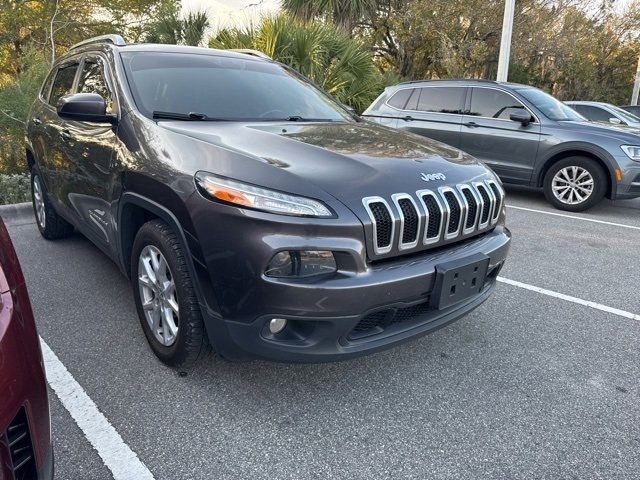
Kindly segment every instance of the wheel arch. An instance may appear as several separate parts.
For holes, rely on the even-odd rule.
[[[197,296],[202,308],[215,316],[219,316],[218,304],[213,293],[207,269],[201,259],[201,253],[196,239],[184,229],[181,223],[173,212],[165,206],[145,196],[138,193],[127,191],[121,196],[118,207],[118,219],[119,233],[117,238],[120,267],[124,274],[131,279],[131,273],[130,269],[133,244],[136,235],[141,226],[150,220],[157,219],[164,221],[175,231],[186,254],[186,260],[190,275],[193,281]]]
[[[599,164],[607,175],[607,188],[605,196],[610,199],[613,193],[615,173],[611,163],[606,152],[585,147],[586,146],[573,146],[575,147],[565,149],[551,153],[544,161],[535,179],[535,187],[543,187],[544,177],[553,164],[563,159],[574,156],[580,156],[592,159]]]

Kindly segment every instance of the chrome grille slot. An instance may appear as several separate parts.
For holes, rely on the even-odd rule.
[[[462,195],[462,198],[466,208],[466,216],[464,220],[463,233],[464,234],[472,233],[476,226],[479,209],[479,202],[475,194],[469,185],[462,185],[458,187]]]
[[[475,184],[476,189],[480,195],[482,199],[483,203],[483,207],[481,216],[480,221],[480,229],[488,224],[492,211],[492,205],[493,203],[492,198],[487,191],[487,187],[483,184],[477,183],[479,184]]]
[[[419,235],[419,231],[421,226],[422,218],[412,197],[405,193],[391,195],[392,199],[398,211],[400,218],[399,249],[402,250],[413,248],[418,245]]]
[[[392,211],[388,203],[382,197],[368,197],[363,199],[363,203],[372,221],[374,250],[376,254],[381,254],[388,253],[392,248],[395,229],[395,223]]]
[[[443,213],[444,210],[437,196],[432,192],[428,190],[417,191],[416,193],[424,209],[426,216],[423,243],[426,245],[437,242],[440,238],[442,229]]]
[[[497,222],[501,211],[502,211],[504,195],[501,189],[494,180],[488,180],[487,183],[491,189],[492,192],[495,198],[495,202],[492,216],[491,221],[492,224]]]
[[[458,197],[452,188],[448,187],[440,188],[441,195],[445,198],[445,204],[448,215],[447,216],[445,235],[445,239],[453,238],[459,234],[461,224],[464,213]]]

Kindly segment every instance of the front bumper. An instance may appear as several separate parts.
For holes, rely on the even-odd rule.
[[[616,157],[616,161],[620,169],[622,176],[622,181],[616,183],[616,187],[612,195],[612,199],[630,199],[640,197],[640,162],[633,161],[625,157]]]
[[[235,228],[227,228],[224,235],[218,233],[220,226],[211,223],[213,216],[194,219],[194,223],[200,231],[195,264],[200,266],[199,278],[205,280],[201,290],[209,295],[203,309],[210,341],[218,353],[231,360],[244,360],[256,358],[290,362],[324,362],[344,359],[381,350],[437,329],[461,317],[481,304],[492,292],[496,277],[506,258],[509,249],[511,233],[500,223],[494,230],[459,243],[424,252],[371,263],[366,263],[366,247],[357,239],[362,237],[362,226],[338,225],[333,229],[302,222],[297,226],[290,223],[285,228],[267,221],[261,214],[249,213],[253,218],[242,218]],[[481,254],[489,258],[487,281],[480,293],[448,308],[439,310],[428,306],[436,278],[436,266],[449,261],[463,260]],[[264,276],[264,267],[274,252],[285,247],[293,249],[326,249],[341,252],[347,260],[340,261],[338,274],[323,279],[277,279]],[[289,324],[282,334],[272,335],[267,328],[271,318],[286,318]],[[371,329],[362,329],[361,322],[373,322]],[[341,235],[340,229],[347,231],[351,235]],[[251,224],[251,232],[247,232],[246,224]]]

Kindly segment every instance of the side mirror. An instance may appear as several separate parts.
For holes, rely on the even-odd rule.
[[[619,120],[621,119],[615,117],[611,117],[610,119],[609,117],[609,123],[617,125],[619,125],[623,124],[622,120]]]
[[[523,109],[524,110],[519,110],[515,112],[511,113],[509,117],[512,121],[521,123],[524,127],[531,123],[532,119],[531,114],[527,111]]]
[[[77,93],[70,95],[66,95],[60,98],[57,105],[57,112],[59,117],[70,120],[83,121],[102,123],[116,123],[116,116],[106,114],[106,103],[103,97],[94,93]]]

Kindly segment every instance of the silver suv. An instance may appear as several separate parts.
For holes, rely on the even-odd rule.
[[[380,124],[413,132],[459,148],[482,160],[498,174],[504,182],[544,188],[546,198],[557,208],[570,211],[581,211],[589,208],[605,197],[615,199],[640,197],[640,136],[627,129],[591,123],[574,110],[541,90],[524,85],[477,80],[451,80],[406,82],[386,89],[364,113],[365,118]]]

